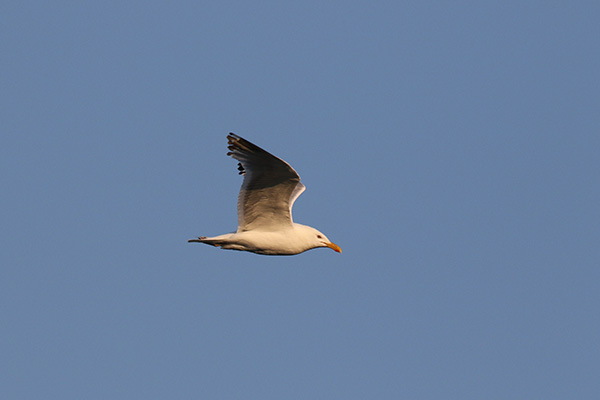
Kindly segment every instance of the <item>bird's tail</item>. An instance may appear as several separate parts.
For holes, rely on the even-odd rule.
[[[211,237],[207,237],[203,236],[196,238],[190,239],[189,238],[188,243],[202,243],[210,245],[217,247],[219,247],[227,243],[228,242],[224,239],[230,235],[220,235],[222,236]]]

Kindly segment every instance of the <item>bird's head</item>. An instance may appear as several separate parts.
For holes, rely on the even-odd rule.
[[[339,253],[342,253],[342,249],[337,245],[331,242],[324,234],[317,230],[311,227],[305,227],[309,228],[307,233],[309,234],[310,239],[313,243],[315,248],[318,247],[327,247]]]

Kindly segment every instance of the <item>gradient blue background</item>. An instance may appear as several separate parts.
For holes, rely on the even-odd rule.
[[[1,250],[0,398],[13,399],[600,399],[600,160],[600,7],[597,2],[524,1],[392,2],[355,1],[75,2],[7,1],[0,6]],[[241,181],[234,161],[225,156],[227,132],[233,131],[291,163],[308,188],[295,204],[294,220],[317,227],[343,248],[343,255],[323,248],[293,257],[267,257],[186,243],[189,237],[226,233],[236,228],[236,197]]]

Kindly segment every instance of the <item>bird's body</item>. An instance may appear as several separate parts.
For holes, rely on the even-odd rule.
[[[231,132],[228,136],[230,155],[239,161],[238,168],[244,179],[238,198],[238,228],[236,232],[212,237],[201,237],[189,240],[189,242],[199,242],[227,249],[252,252],[267,255],[294,255],[318,247],[328,247],[340,253],[340,247],[330,242],[325,235],[313,228],[293,222],[291,211],[294,201],[305,189],[296,171],[287,163]]]
[[[274,231],[245,231],[225,234],[214,237],[201,237],[197,239],[191,239],[190,242],[200,242],[213,245],[225,249],[245,251],[266,255],[294,255],[311,249],[315,247],[312,239],[316,230],[310,227],[301,224],[293,223],[292,227],[286,229]]]

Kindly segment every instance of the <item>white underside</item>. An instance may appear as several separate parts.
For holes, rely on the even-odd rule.
[[[315,237],[314,229],[303,225],[294,223],[292,226],[286,229],[274,231],[262,231],[256,230],[232,233],[204,239],[211,244],[226,249],[245,251],[268,255],[291,255],[298,254],[313,248],[320,247],[325,247],[324,243],[316,242]]]

